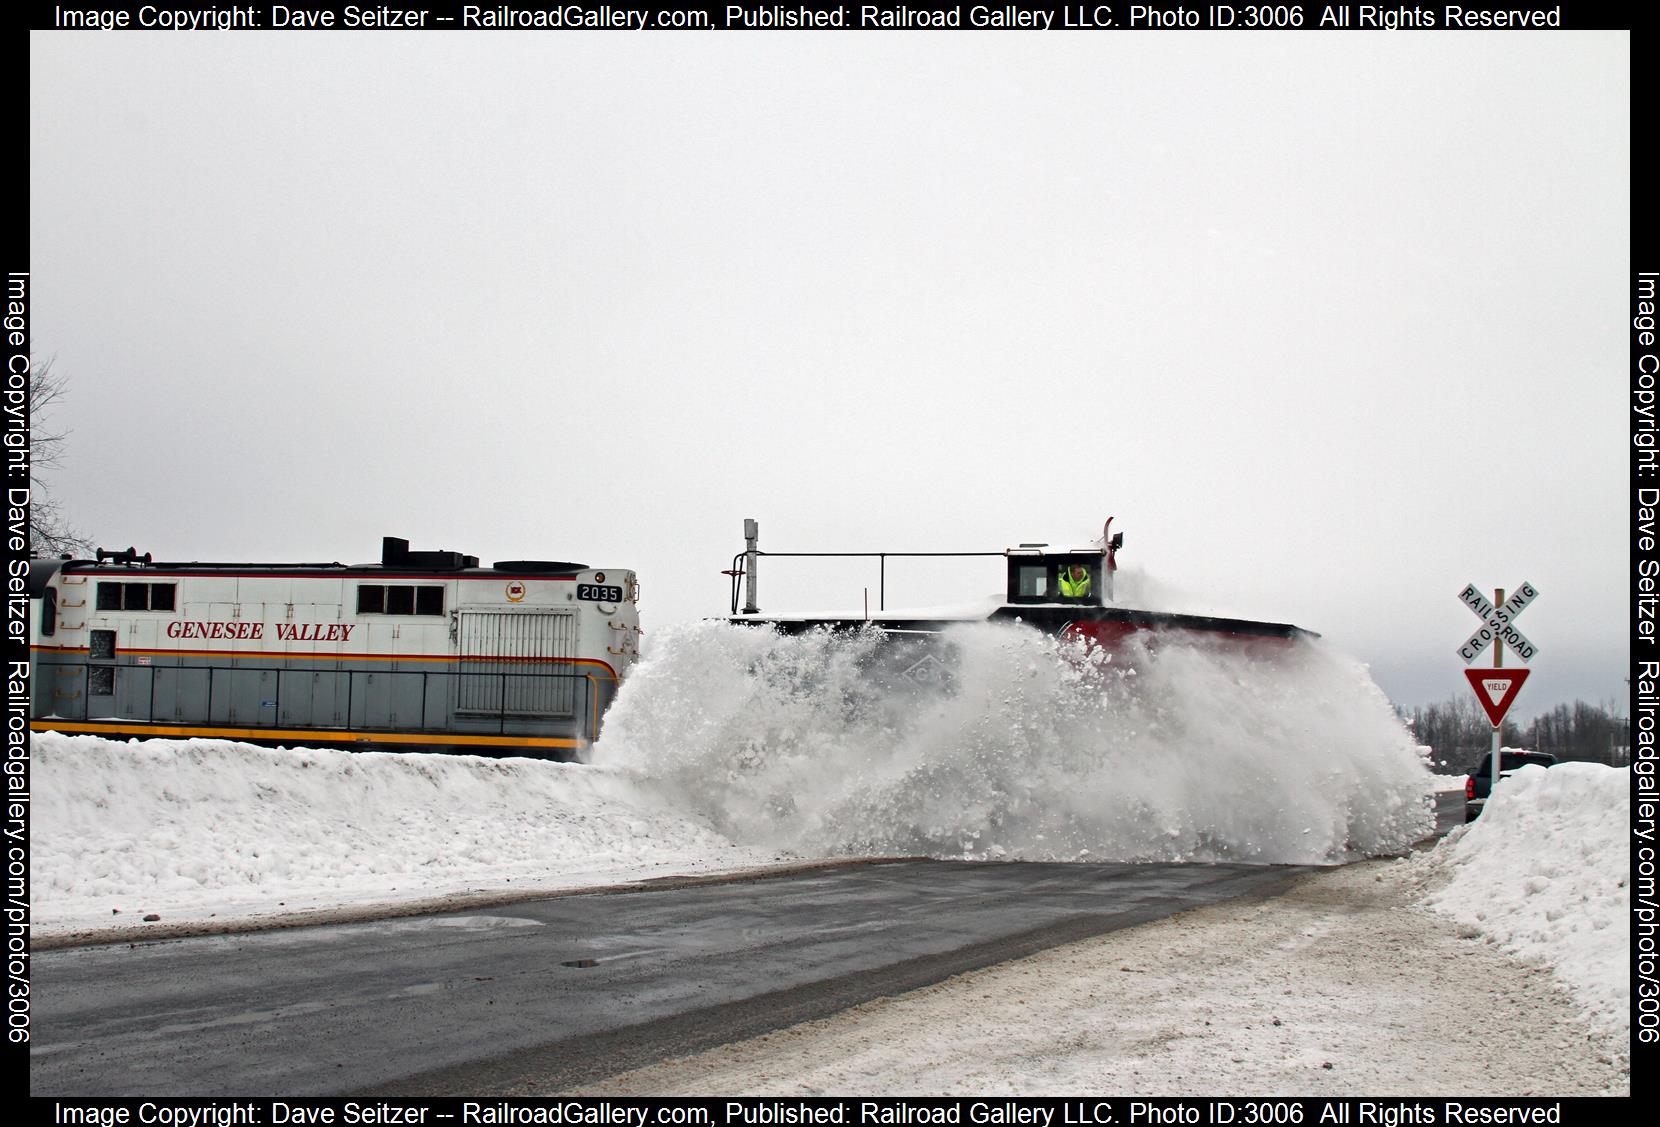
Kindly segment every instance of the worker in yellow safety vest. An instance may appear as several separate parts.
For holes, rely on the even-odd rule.
[[[1091,578],[1087,567],[1075,564],[1062,566],[1059,573],[1059,583],[1062,596],[1069,598],[1087,597],[1091,590]]]

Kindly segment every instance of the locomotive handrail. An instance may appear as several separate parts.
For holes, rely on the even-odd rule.
[[[753,555],[783,558],[819,558],[850,557],[879,559],[879,610],[885,610],[885,565],[887,557],[1001,557],[1009,554],[1004,551],[959,551],[951,552],[929,551],[811,552],[771,552],[757,548]],[[736,616],[739,610],[740,580],[744,575],[743,561],[750,553],[746,551],[735,554],[732,569],[723,573],[732,577],[730,614]]]

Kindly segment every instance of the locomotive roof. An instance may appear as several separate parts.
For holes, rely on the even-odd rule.
[[[69,559],[37,560],[31,564],[32,587],[44,587],[57,572],[132,577],[151,575],[260,575],[316,578],[323,577],[378,576],[405,578],[498,578],[513,576],[528,578],[569,578],[588,568],[585,564],[566,561],[524,560],[499,561],[491,567],[481,567],[478,557],[451,551],[411,551],[407,539],[384,537],[380,563],[345,564],[338,561],[297,563],[192,561],[154,561],[150,553],[139,554],[133,547],[120,551],[99,549],[94,560]]]
[[[507,575],[541,578],[571,577],[588,568],[586,564],[556,561],[501,561],[490,567],[475,566],[451,568],[413,565],[389,566],[380,563],[346,564],[337,561],[286,563],[257,562],[180,561],[123,562],[72,560],[34,560],[30,568],[46,582],[56,572],[137,578],[157,574],[261,574],[311,577],[375,575],[405,577],[416,576],[442,578],[498,578]]]

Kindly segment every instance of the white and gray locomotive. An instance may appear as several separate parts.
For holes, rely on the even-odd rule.
[[[218,738],[265,744],[437,750],[575,759],[598,735],[605,710],[639,653],[638,586],[633,571],[551,561],[507,561],[481,568],[478,558],[448,551],[411,551],[406,540],[388,537],[378,565],[157,562],[130,549],[86,559],[31,561],[32,729],[120,737]]]

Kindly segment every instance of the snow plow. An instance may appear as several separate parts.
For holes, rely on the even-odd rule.
[[[999,551],[959,552],[767,552],[760,549],[757,521],[745,520],[745,549],[733,558],[732,567],[723,573],[731,578],[730,622],[769,626],[787,635],[822,629],[837,631],[875,626],[888,634],[920,640],[967,621],[1019,622],[1064,640],[1079,640],[1114,654],[1130,643],[1153,650],[1166,641],[1206,642],[1264,657],[1317,634],[1292,624],[1140,609],[1118,604],[1114,599],[1114,577],[1124,534],[1111,532],[1111,518],[1107,519],[1100,543],[1077,549],[1056,549],[1047,544],[1026,543]],[[761,559],[866,557],[879,560],[878,616],[850,617],[765,614],[758,604],[758,572]],[[1001,603],[986,611],[943,616],[895,614],[886,610],[886,570],[888,558],[1002,556],[1006,561],[1006,584]]]

